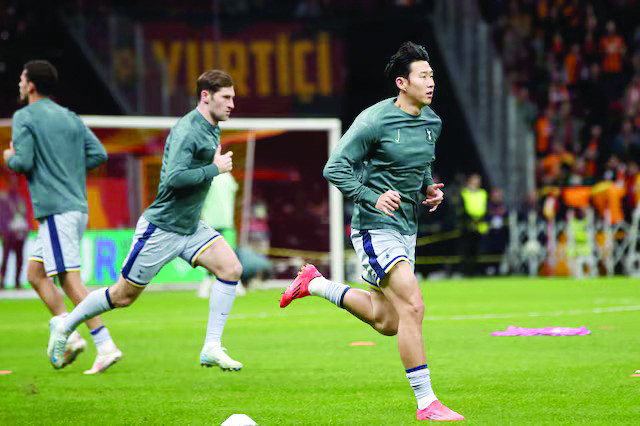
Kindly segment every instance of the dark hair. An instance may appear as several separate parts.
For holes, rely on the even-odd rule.
[[[390,59],[385,69],[385,76],[393,81],[398,77],[408,78],[411,68],[411,63],[418,61],[429,61],[429,56],[426,49],[421,45],[409,41],[402,44],[398,50]]]
[[[214,93],[224,87],[232,87],[234,84],[230,75],[224,71],[213,69],[203,73],[198,77],[196,85],[196,98],[200,101],[200,95],[202,90],[206,90],[210,92]]]
[[[26,79],[34,84],[38,93],[44,96],[51,96],[56,88],[58,81],[58,73],[55,67],[49,62],[45,60],[34,60],[26,63],[23,68],[26,72]]]

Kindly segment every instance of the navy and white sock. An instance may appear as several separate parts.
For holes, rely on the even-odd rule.
[[[102,288],[92,292],[76,306],[74,310],[67,315],[63,320],[66,334],[69,334],[76,329],[79,324],[104,312],[114,309],[115,307],[111,302],[109,295],[109,289]]]
[[[228,281],[217,279],[213,284],[210,295],[209,316],[205,340],[205,344],[210,343],[215,343],[220,344],[224,328],[235,298],[238,281]]]
[[[345,295],[350,288],[349,286],[333,282],[323,277],[317,277],[312,279],[308,288],[311,295],[322,297],[330,301],[340,308],[344,308],[343,303]]]
[[[104,325],[91,331],[91,336],[97,348],[99,351],[101,347],[114,345],[108,329]]]
[[[406,370],[406,375],[414,392],[417,402],[418,409],[422,410],[428,407],[433,402],[437,400],[437,398],[432,389],[430,378],[430,372],[426,364],[412,368]]]

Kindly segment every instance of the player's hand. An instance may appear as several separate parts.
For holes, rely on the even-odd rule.
[[[379,197],[376,203],[375,207],[383,212],[389,216],[394,216],[393,212],[399,207],[401,199],[400,194],[396,191],[392,190],[388,190]]]
[[[232,163],[232,158],[233,152],[229,151],[224,154],[221,154],[221,146],[219,145],[214,156],[214,163],[218,168],[220,174],[225,173],[231,171],[233,166]]]
[[[421,203],[427,206],[432,207],[428,212],[434,212],[443,200],[444,194],[440,189],[444,187],[444,183],[434,183],[436,184],[428,185],[426,193],[427,199]]]
[[[10,158],[15,155],[14,144],[13,146],[13,141],[10,141],[10,148],[4,150],[3,155],[3,157],[6,164]]]

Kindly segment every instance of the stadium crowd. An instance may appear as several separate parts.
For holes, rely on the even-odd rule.
[[[629,219],[640,198],[640,28],[631,17],[640,15],[640,1],[512,0],[481,3],[486,19],[492,24],[494,39],[500,49],[505,69],[524,118],[535,132],[536,162],[536,182],[539,208],[547,218],[562,217],[567,208],[594,207],[602,219],[608,210],[613,224]]]

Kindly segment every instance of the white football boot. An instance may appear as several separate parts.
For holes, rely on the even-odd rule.
[[[229,357],[226,352],[226,348],[222,347],[219,343],[210,342],[205,344],[200,354],[200,365],[207,367],[219,366],[223,371],[237,371],[242,370],[243,364]]]
[[[81,353],[86,350],[87,343],[78,332],[74,330],[70,335],[67,341],[65,349],[64,359],[64,366],[71,364],[77,357]]]
[[[111,341],[102,345],[97,349],[98,353],[96,358],[91,369],[84,371],[84,374],[89,375],[100,373],[105,371],[114,364],[122,358],[123,354]]]
[[[50,334],[50,338],[48,343],[47,354],[52,365],[56,370],[64,367],[69,364],[64,362],[67,349],[67,345],[68,335],[63,330],[63,318],[65,314],[51,317],[49,322]]]

